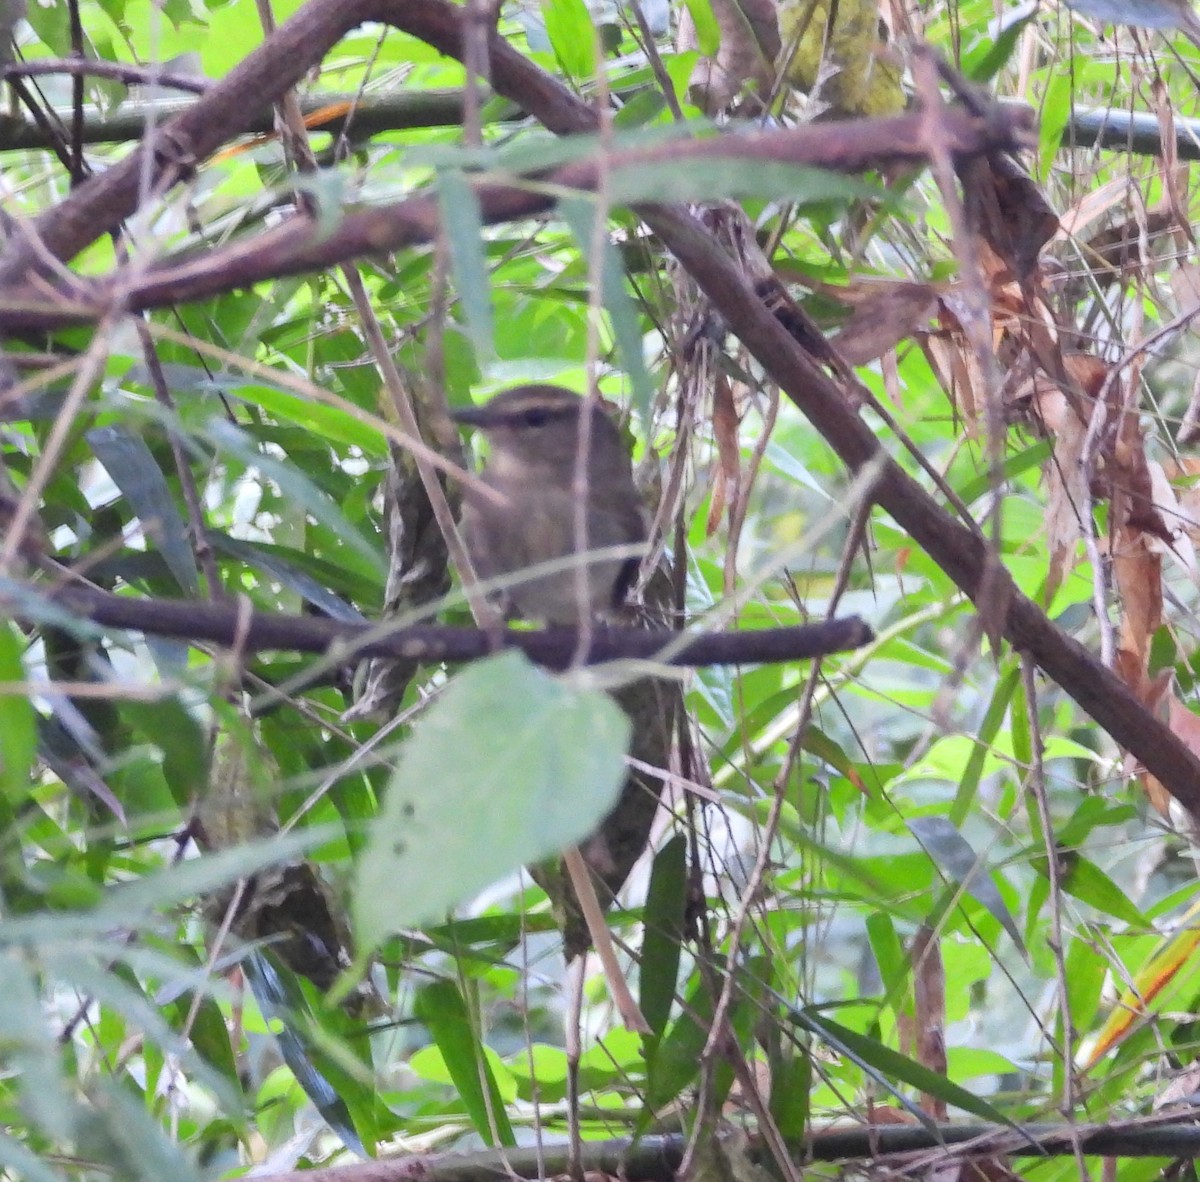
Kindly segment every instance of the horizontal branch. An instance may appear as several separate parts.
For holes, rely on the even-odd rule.
[[[462,125],[464,105],[462,89],[408,89],[393,93],[360,95],[315,91],[300,97],[303,115],[350,103],[352,113],[323,122],[316,130],[339,135],[345,132],[356,142],[383,132]],[[1061,133],[1061,145],[1066,149],[1098,146],[1113,151],[1158,157],[1163,153],[1162,124],[1154,112],[1077,108],[1071,111]],[[191,101],[154,99],[140,102],[128,100],[112,111],[85,104],[80,137],[84,144],[135,143],[191,106]],[[2,76],[30,76],[63,73],[109,77],[122,81],[183,89],[202,95],[213,83],[200,76],[155,72],[153,68],[89,60],[63,59],[9,64]],[[0,121],[0,151],[51,149],[56,145],[45,129],[31,120],[12,117]],[[1200,120],[1176,116],[1172,124],[1175,132],[1174,151],[1181,161],[1200,161]],[[276,128],[272,109],[264,106],[242,129],[242,134],[269,134]],[[74,114],[69,107],[54,111],[65,124]],[[490,122],[502,122],[513,117],[506,112]]]
[[[338,135],[345,131],[356,141],[387,131],[458,125],[462,122],[463,96],[459,89],[400,91],[394,94],[356,98],[352,95],[314,93],[301,100],[301,111],[306,117],[351,103],[351,111],[322,122],[316,130]],[[164,99],[138,103],[127,103],[110,112],[86,106],[80,136],[84,144],[137,142],[191,108],[195,100]],[[0,120],[0,151],[49,149],[55,146],[46,130],[30,120],[7,118]],[[241,128],[241,135],[264,135],[275,131],[275,116],[270,106],[258,108]],[[55,108],[56,115],[70,127],[71,109]],[[164,77],[162,85],[183,85],[187,78]],[[212,85],[205,80],[194,80],[202,92]]]
[[[236,602],[149,599],[121,596],[85,585],[71,585],[47,597],[46,603],[96,624],[197,643],[214,643],[245,652],[276,650],[331,655],[343,663],[374,655],[433,663],[480,659],[501,648],[518,648],[536,663],[558,671],[578,661],[578,632],[562,627],[531,631],[503,629],[498,634],[443,626],[396,627],[382,624],[245,610]],[[862,647],[875,639],[869,627],[856,615],[800,627],[716,633],[683,634],[667,629],[597,627],[592,632],[584,663],[595,664],[622,659],[657,661],[679,667],[780,663],[807,659]],[[34,621],[40,612],[32,596],[0,604],[5,613]]]
[[[1103,1126],[1034,1124],[1014,1130],[1004,1126],[946,1123],[934,1125],[864,1125],[821,1129],[804,1142],[801,1160],[836,1161],[854,1159],[875,1161],[887,1154],[939,1151],[939,1161],[949,1156],[1073,1156],[1077,1144],[1085,1155],[1136,1157],[1193,1157],[1200,1153],[1200,1126],[1181,1122],[1127,1122]],[[261,1176],[260,1182],[491,1182],[503,1176],[531,1179],[564,1176],[573,1163],[567,1145],[548,1145],[497,1150],[388,1158],[342,1166]],[[678,1135],[583,1143],[579,1163],[587,1175],[624,1178],[629,1182],[674,1182],[686,1141]],[[765,1153],[751,1140],[750,1157],[766,1162]]]

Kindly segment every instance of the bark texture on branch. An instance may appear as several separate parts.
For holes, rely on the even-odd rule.
[[[147,599],[113,594],[95,587],[78,585],[59,591],[40,605],[31,595],[22,600],[0,596],[0,610],[15,617],[35,621],[43,610],[68,611],[91,623],[152,635],[224,646],[246,652],[277,650],[329,655],[344,663],[374,655],[429,663],[472,661],[503,647],[519,648],[538,664],[557,671],[570,667],[578,658],[578,632],[569,626],[531,630],[503,629],[498,636],[479,630],[432,625],[402,628],[367,622],[356,623],[312,616],[244,610],[244,605],[229,601]],[[874,640],[870,628],[856,615],[800,627],[688,635],[670,629],[595,627],[584,659],[589,665],[631,658],[684,668],[725,664],[761,664],[804,660],[861,647]]]

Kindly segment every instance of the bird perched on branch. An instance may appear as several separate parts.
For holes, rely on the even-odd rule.
[[[590,616],[610,615],[621,607],[637,573],[639,548],[644,548],[646,529],[643,503],[633,481],[630,458],[617,427],[599,400],[586,401],[565,388],[534,384],[508,390],[482,406],[454,412],[456,420],[483,430],[491,450],[481,478],[496,498],[467,490],[463,515],[464,539],[481,579],[504,578],[504,600],[523,618],[554,624],[578,624],[583,605]],[[581,448],[587,451],[587,465],[578,464]],[[584,513],[577,513],[582,496]]]
[[[604,403],[552,385],[527,385],[508,390],[483,405],[455,412],[454,418],[483,432],[491,449],[481,477],[484,488],[464,490],[464,540],[480,578],[501,581],[504,600],[514,615],[551,624],[578,625],[585,615],[628,623],[649,622],[625,604],[647,539],[645,508],[633,479],[629,452]],[[662,779],[632,771],[615,808],[581,852],[598,884],[601,903],[609,905],[646,845],[661,789]],[[680,704],[679,686],[654,679],[638,679],[612,693],[633,723],[631,754],[637,763],[666,768]],[[558,909],[568,960],[589,946],[587,931],[560,867],[544,868],[536,875]]]

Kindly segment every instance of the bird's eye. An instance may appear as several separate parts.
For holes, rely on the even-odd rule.
[[[550,416],[550,412],[544,408],[534,407],[525,411],[524,418],[526,425],[533,427],[539,427],[545,425],[549,420]]]

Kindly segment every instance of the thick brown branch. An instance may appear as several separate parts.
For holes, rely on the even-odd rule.
[[[701,139],[682,139],[646,148],[608,153],[601,164],[592,153],[522,184],[478,183],[476,192],[483,221],[490,224],[545,213],[563,191],[593,192],[603,172],[610,197],[618,199],[624,187],[636,192],[640,176],[661,175],[672,166],[691,161],[732,160],[754,163],[769,162],[853,172],[900,162],[920,165],[927,159],[921,115],[904,115],[892,118],[854,121],[852,126],[834,123]],[[130,285],[117,273],[122,305],[136,311],[196,300],[262,281],[326,268],[373,252],[393,251],[433,240],[440,215],[436,195],[417,197],[348,214],[330,232],[302,214],[248,240],[163,261],[147,269]],[[1011,148],[1020,141],[1027,114],[1020,110],[997,114],[994,121],[980,119],[963,110],[948,110],[945,115],[949,148],[962,156]],[[0,327],[41,328],[99,318],[116,293],[111,284],[97,292],[94,308],[0,299]]]
[[[236,602],[146,599],[120,596],[90,586],[74,585],[53,595],[54,606],[97,624],[198,643],[207,642],[246,651],[281,650],[332,655],[340,662],[356,661],[366,656],[384,656],[424,662],[465,661],[482,658],[497,649],[496,638],[485,632],[435,625],[401,628],[257,611],[244,614]],[[621,659],[651,660],[677,666],[774,663],[801,660],[862,647],[874,639],[870,628],[856,616],[801,627],[687,635],[672,631],[640,628],[594,628],[585,660],[591,665]],[[519,648],[537,663],[551,669],[567,669],[578,655],[578,633],[568,627],[534,631],[503,630],[498,640],[501,647]],[[27,603],[0,603],[6,614],[36,616],[38,610]]]

